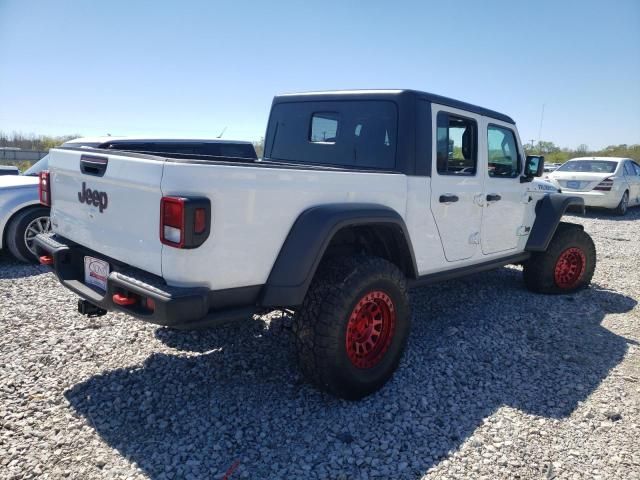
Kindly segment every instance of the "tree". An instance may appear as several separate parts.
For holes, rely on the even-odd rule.
[[[581,144],[577,147],[576,151],[579,153],[584,154],[588,153],[589,150],[587,145],[585,144]]]
[[[46,151],[57,146],[58,146],[67,141],[81,136],[80,134],[57,136],[37,135],[33,134],[26,135],[20,132],[12,132],[11,134],[7,134],[4,132],[0,132],[0,147],[13,147],[28,150],[33,150]]]

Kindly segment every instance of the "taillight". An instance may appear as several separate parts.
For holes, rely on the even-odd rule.
[[[163,244],[178,248],[195,248],[201,245],[208,238],[210,230],[211,208],[210,202],[207,198],[179,197],[168,197],[162,197],[160,212],[160,239]]]
[[[194,233],[199,234],[203,233],[206,228],[206,213],[204,208],[196,208],[194,218]]]
[[[161,225],[160,236],[162,243],[180,248],[184,247],[184,198],[163,197],[161,203]]]
[[[613,183],[613,179],[610,177],[605,179],[596,186],[593,190],[608,191],[612,190]]]
[[[47,171],[42,171],[39,175],[39,200],[42,205],[49,206],[51,205],[51,198],[50,177],[50,173]]]

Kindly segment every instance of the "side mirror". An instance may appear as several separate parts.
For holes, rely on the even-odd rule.
[[[523,181],[531,181],[534,177],[538,177],[542,176],[544,167],[544,156],[528,155],[525,162],[524,175],[521,179]]]

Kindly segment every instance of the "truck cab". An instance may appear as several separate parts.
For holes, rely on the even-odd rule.
[[[265,160],[337,166],[358,171],[382,171],[403,173],[419,200],[420,216],[430,218],[422,225],[434,231],[423,235],[437,234],[443,254],[437,261],[432,251],[422,253],[419,247],[418,269],[426,273],[457,264],[468,265],[506,254],[524,251],[535,217],[531,204],[538,200],[542,191],[537,182],[532,184],[533,175],[524,171],[526,158],[514,120],[505,114],[444,97],[410,90],[326,92],[284,95],[274,100],[265,143]]]

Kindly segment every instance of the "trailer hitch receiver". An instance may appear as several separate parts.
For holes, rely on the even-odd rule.
[[[78,299],[78,312],[89,317],[89,318],[98,317],[106,315],[107,310],[97,306],[90,302],[84,299]]]

